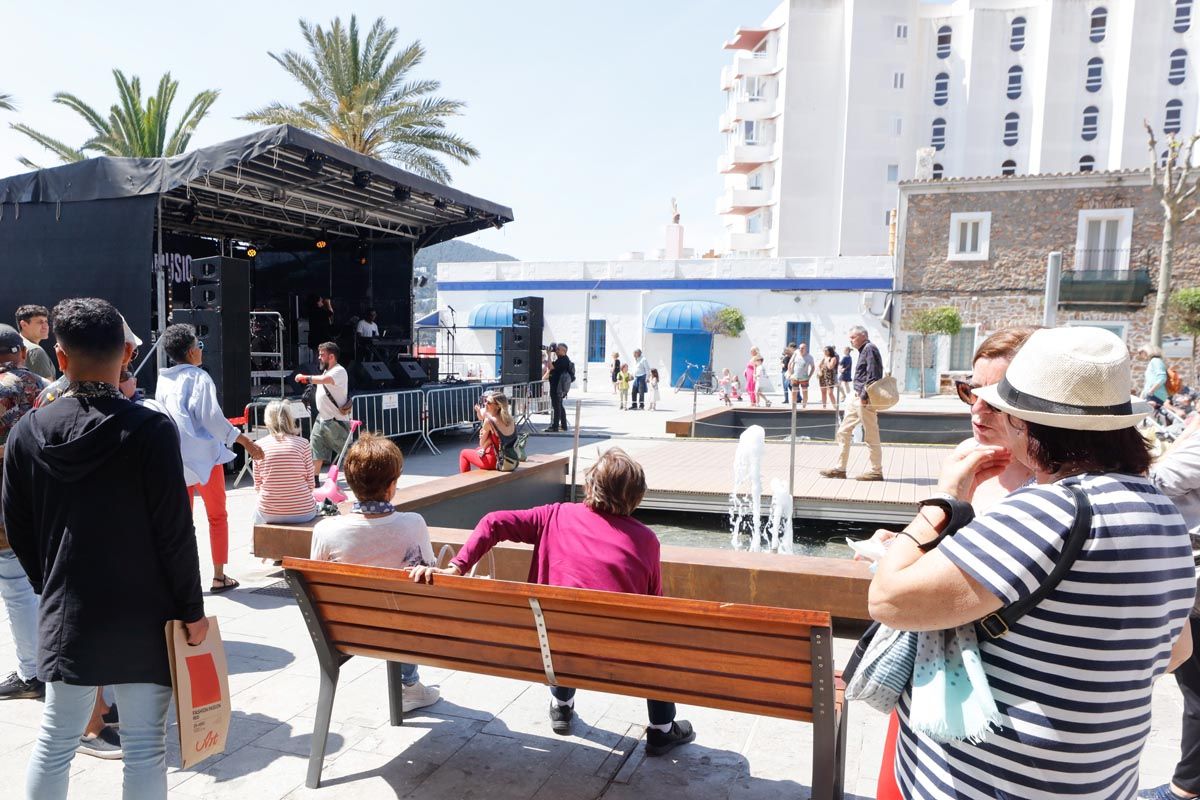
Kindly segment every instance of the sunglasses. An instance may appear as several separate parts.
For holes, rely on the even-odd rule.
[[[964,380],[955,380],[954,385],[958,398],[964,403],[968,405],[972,405],[976,402],[977,398],[974,392],[975,387],[969,382]]]

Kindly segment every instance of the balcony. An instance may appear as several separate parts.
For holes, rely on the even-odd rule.
[[[736,56],[732,68],[734,78],[773,75],[776,71],[776,59],[766,52],[753,55]]]
[[[772,117],[775,113],[776,104],[774,100],[763,99],[745,99],[731,104],[721,116],[719,122],[719,131],[726,132],[733,129],[739,121],[748,120],[760,121]]]
[[[1059,305],[1081,310],[1135,310],[1144,306],[1146,297],[1151,291],[1149,270],[1145,268],[1128,269],[1087,269],[1065,270],[1061,275],[1059,287]],[[1113,264],[1128,260],[1128,251],[1095,251],[1094,256],[1087,256],[1082,263]],[[1081,257],[1086,251],[1079,251]]]
[[[735,87],[737,80],[735,69],[733,65],[722,66],[720,87],[722,90],[727,91]]]
[[[753,232],[732,232],[728,234],[728,251],[734,252],[764,250],[770,247],[769,231]]]
[[[718,171],[723,174],[740,174],[747,173],[772,160],[772,146],[763,144],[735,144],[718,158]]]
[[[720,215],[727,214],[747,214],[773,203],[771,192],[761,189],[727,189],[718,199],[716,205],[716,213]]]

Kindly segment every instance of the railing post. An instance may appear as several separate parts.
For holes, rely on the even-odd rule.
[[[1047,328],[1052,328],[1056,326],[1057,313],[1061,275],[1062,254],[1059,250],[1049,253],[1047,261],[1046,283],[1044,299],[1043,326]]]

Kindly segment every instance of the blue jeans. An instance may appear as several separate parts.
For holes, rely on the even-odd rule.
[[[36,676],[37,648],[37,621],[38,599],[22,567],[12,550],[1,550],[0,555],[0,595],[6,607],[17,656],[17,675],[26,682]]]
[[[645,398],[647,387],[647,375],[639,375],[634,378],[630,408],[645,408]]]
[[[418,666],[414,664],[401,664],[401,682],[404,687],[410,687],[419,682]]]
[[[136,683],[114,685],[115,699],[120,709],[123,758],[123,800],[163,800],[167,799],[165,741],[165,725],[172,688],[155,684]],[[64,800],[67,796],[70,764],[93,711],[97,687],[69,685],[58,681],[46,684],[46,696],[41,728],[27,767],[26,800]]]
[[[254,520],[254,524],[299,524],[313,520],[318,515],[318,510],[315,504],[313,510],[302,514],[292,515],[264,515],[261,510],[256,510]]]

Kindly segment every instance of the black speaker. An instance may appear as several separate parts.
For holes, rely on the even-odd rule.
[[[427,382],[428,378],[422,366],[414,358],[398,358],[395,363],[397,375],[396,379],[400,388],[417,388]]]
[[[393,381],[395,378],[384,362],[378,361],[363,361],[362,366],[369,379],[375,381]]]
[[[522,383],[540,380],[542,365],[539,328],[536,338],[531,328],[515,326],[503,329],[501,360],[501,378],[504,383]]]
[[[436,382],[440,374],[440,360],[436,357],[420,357],[416,359],[429,378],[429,379]]]
[[[238,315],[245,315],[247,332],[249,328],[250,290],[250,266],[248,261],[216,256],[192,260],[193,286],[191,290],[192,308],[211,309]]]
[[[190,324],[195,328],[198,338],[203,344],[203,367],[213,379],[222,411],[228,417],[241,416],[245,406],[250,400],[250,373],[249,326],[248,317],[243,325],[234,327],[225,313],[213,310],[178,309],[173,312],[172,323]]]
[[[512,323],[514,327],[526,327],[537,331],[536,335],[540,344],[541,330],[544,326],[543,297],[523,297],[513,299],[513,308]]]
[[[192,308],[199,309],[219,310],[223,307],[221,285],[216,283],[206,283],[192,286],[190,291],[191,303]]]

